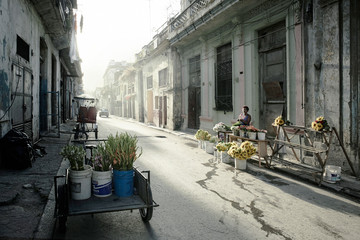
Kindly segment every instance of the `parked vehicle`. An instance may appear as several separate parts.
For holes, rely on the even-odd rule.
[[[99,115],[100,117],[104,116],[109,117],[109,113],[108,109],[102,108],[101,110],[100,108]]]

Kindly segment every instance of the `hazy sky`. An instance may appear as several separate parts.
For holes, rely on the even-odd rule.
[[[78,16],[83,15],[83,26],[82,33],[78,28],[77,38],[80,57],[82,61],[81,67],[84,74],[83,79],[85,91],[91,91],[103,84],[103,77],[106,68],[110,60],[134,62],[135,58],[134,55],[141,51],[142,47],[150,42],[156,31],[159,28],[166,22],[168,18],[176,14],[180,8],[180,0],[101,0],[78,0]]]

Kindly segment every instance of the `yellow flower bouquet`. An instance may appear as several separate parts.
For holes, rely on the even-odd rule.
[[[277,117],[274,122],[273,125],[277,126],[281,126],[285,124],[285,122],[282,116],[281,115]]]
[[[217,150],[221,152],[228,151],[231,145],[231,143],[229,143],[221,142],[216,145]]]
[[[316,119],[314,122],[313,121],[311,127],[316,131],[329,130],[330,127],[329,126],[326,119],[322,116],[321,116],[317,118]]]
[[[241,160],[245,160],[249,158],[255,154],[256,153],[256,149],[251,142],[247,141],[241,143],[240,147],[236,142],[232,142],[231,145],[230,150],[229,148],[228,153],[231,157],[236,158]]]

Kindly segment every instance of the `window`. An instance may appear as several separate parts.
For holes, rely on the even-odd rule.
[[[149,77],[147,77],[147,89],[149,89],[153,88],[153,77],[151,76]]]
[[[135,92],[134,87],[134,83],[129,83],[128,88],[128,93],[131,94]]]
[[[159,109],[159,97],[157,96],[155,96],[155,109]]]
[[[159,85],[160,87],[165,86],[167,85],[168,75],[168,68],[166,68],[160,71],[159,72]]]
[[[198,55],[190,59],[189,60],[189,85],[192,87],[200,87],[201,83],[200,76],[201,72],[200,71],[200,55]]]
[[[23,58],[24,59],[28,61],[29,61],[30,57],[30,49],[29,44],[26,43],[21,37],[17,36],[17,43],[16,54]]]
[[[232,52],[231,43],[227,44],[217,48],[217,61],[215,65],[216,74],[215,91],[215,96],[216,110],[227,111],[233,111],[232,100]]]

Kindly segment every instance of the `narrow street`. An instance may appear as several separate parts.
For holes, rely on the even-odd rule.
[[[147,225],[143,223],[138,211],[130,211],[68,217],[67,231],[64,235],[55,230],[54,239],[358,239],[360,232],[358,225],[360,221],[360,204],[344,197],[336,194],[264,169],[242,171],[236,170],[228,164],[214,162],[213,156],[198,148],[195,142],[166,132],[144,126],[138,123],[125,121],[111,115],[109,118],[98,118],[100,138],[105,138],[111,133],[126,131],[138,136],[139,144],[143,149],[143,155],[134,163],[140,170],[151,170],[151,184],[153,199],[161,206],[154,208],[153,217]]]

